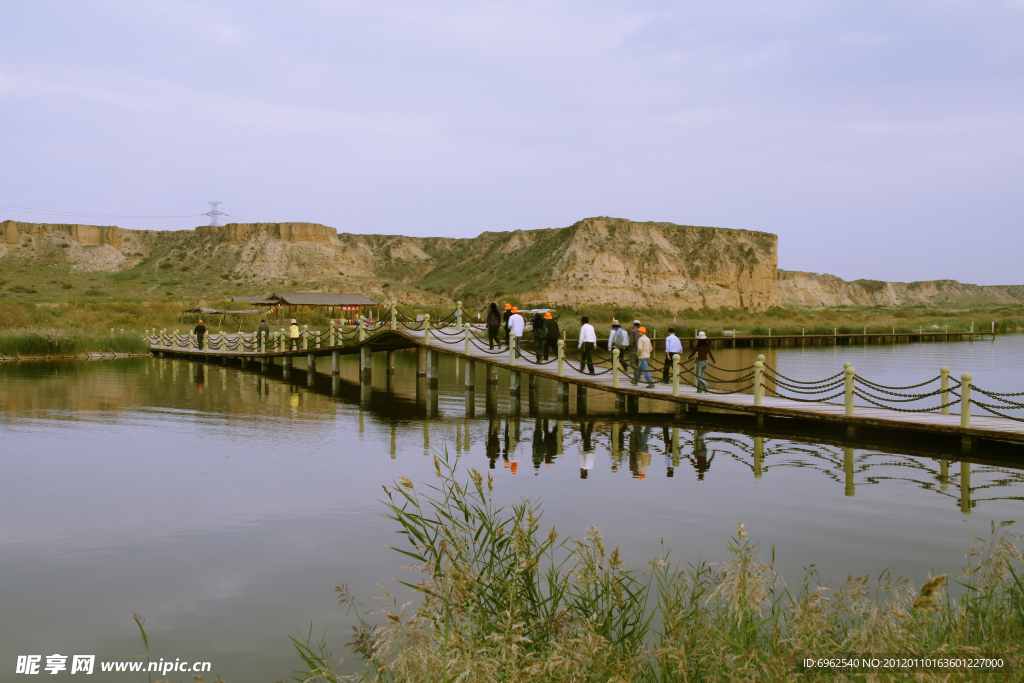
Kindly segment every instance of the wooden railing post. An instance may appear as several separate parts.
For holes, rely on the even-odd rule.
[[[972,373],[963,373],[961,377],[962,386],[961,387],[961,427],[965,429],[970,427],[971,414],[970,413],[971,387]]]
[[[612,380],[613,388],[619,388],[619,361],[620,349],[614,348],[612,351]]]
[[[465,354],[468,356],[471,352],[471,324],[467,322],[464,326],[465,346]]]
[[[518,339],[510,329],[509,350],[509,361],[510,365],[515,366],[516,364],[516,348]]]
[[[259,347],[260,353],[265,353],[266,347],[266,337],[267,333],[264,331],[260,331],[260,342]]]
[[[171,342],[172,351],[177,349],[177,341],[178,331],[177,329],[173,330]]]
[[[940,397],[942,406],[941,411],[942,414],[949,414],[949,378],[950,368],[947,366],[942,366],[940,370],[941,381],[940,386],[941,390]]]
[[[679,353],[673,354],[672,358],[673,396],[679,397],[680,379],[680,365],[681,357]]]
[[[457,301],[456,316],[456,325],[461,328],[462,325],[462,301]]]
[[[367,335],[365,321],[364,317],[361,314],[358,318],[359,331],[358,340],[361,342],[365,340]]]
[[[393,301],[391,303],[391,317],[390,315],[391,323],[390,321],[391,330],[393,331],[397,330],[397,302]]]
[[[761,407],[761,396],[762,374],[764,364],[762,360],[757,360],[754,364],[754,385],[753,389],[754,393],[754,407]]]
[[[423,317],[424,341],[425,345],[430,346],[430,314],[424,314]]]
[[[335,346],[335,324],[332,318],[330,323],[329,332],[329,343],[331,347]]]
[[[308,325],[303,325],[302,335],[303,343],[303,350],[308,350],[308,340],[309,336]]]
[[[844,388],[845,400],[845,414],[848,418],[854,416],[854,393],[855,369],[848,361],[845,365],[845,384]]]
[[[557,366],[558,376],[560,377],[564,376],[564,354],[565,340],[557,340],[557,360],[558,358]]]

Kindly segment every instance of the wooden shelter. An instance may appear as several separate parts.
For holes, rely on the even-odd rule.
[[[297,308],[316,308],[332,319],[342,317],[341,314],[351,314],[345,317],[355,317],[359,315],[369,316],[370,308],[376,308],[376,316],[379,320],[380,304],[358,293],[275,292],[263,297],[234,297],[233,301],[248,303],[258,308],[277,306],[281,309],[287,309],[291,318]]]

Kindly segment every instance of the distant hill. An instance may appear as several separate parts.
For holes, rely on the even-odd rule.
[[[771,233],[594,217],[563,228],[488,232],[467,239],[340,233],[332,227],[309,223],[268,223],[204,226],[182,231],[139,231],[110,226],[0,222],[0,290],[3,296],[42,302],[119,298],[198,301],[287,290],[359,292],[376,299],[435,305],[462,299],[469,307],[511,296],[523,302],[557,306],[614,305],[673,310],[732,307],[760,311],[776,306],[792,307],[1015,304],[1024,302],[1024,286],[976,286],[949,280],[907,283],[860,280],[848,282],[834,276],[777,269],[777,237]]]
[[[776,304],[777,236],[768,233],[602,218],[588,218],[565,228],[504,232],[485,232],[474,238],[463,239],[339,233],[326,225],[303,223],[239,224],[182,231],[135,231],[112,226],[56,225],[4,221],[0,260],[11,274],[8,285],[38,291],[19,295],[59,299],[89,291],[145,298],[176,293],[183,299],[210,299],[228,295],[262,294],[275,289],[361,292],[373,298],[435,303],[461,299],[470,305],[513,295],[523,301],[556,305],[609,304],[677,309],[730,306],[764,310]]]
[[[1000,304],[1007,305],[1024,303],[1024,285],[981,286],[961,283],[955,280],[920,281],[907,283],[872,280],[846,281],[832,275],[793,271],[777,270],[779,305],[790,307],[873,306],[963,305],[968,306]]]

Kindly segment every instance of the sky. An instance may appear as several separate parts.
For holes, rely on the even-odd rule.
[[[359,1],[225,2],[39,0],[0,6],[0,220],[103,224],[142,229],[186,229],[206,223],[207,201],[220,201],[225,222],[307,221],[326,224],[343,232],[468,237],[487,231],[562,227],[592,215],[765,231],[779,235],[779,268],[892,281],[951,279],[980,284],[1023,284],[1024,148],[1024,0],[607,2]]]

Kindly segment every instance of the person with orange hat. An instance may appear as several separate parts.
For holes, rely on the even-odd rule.
[[[637,359],[638,365],[631,383],[637,385],[642,373],[647,383],[647,388],[656,388],[650,373],[648,364],[653,350],[653,346],[646,334],[646,328],[642,326],[638,327],[639,336],[637,340]]]
[[[510,344],[515,344],[515,354],[517,358],[521,356],[521,340],[525,327],[525,320],[519,312],[518,308],[513,306],[508,321],[508,328],[511,335]]]
[[[203,350],[204,346],[204,339],[208,329],[204,325],[202,319],[199,319],[194,331],[197,338],[197,346],[198,350]]]
[[[557,343],[560,337],[560,332],[557,320],[551,311],[547,311],[544,316],[547,335],[543,358],[544,362],[549,359],[549,353],[553,353],[557,356]]]
[[[510,337],[509,320],[512,314],[512,304],[506,303],[504,307],[504,312],[502,318],[504,326],[505,336],[506,341],[505,342],[506,348],[510,343]]]

